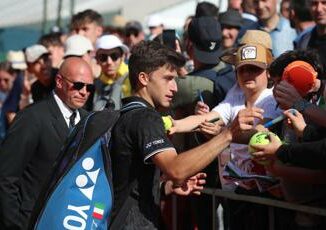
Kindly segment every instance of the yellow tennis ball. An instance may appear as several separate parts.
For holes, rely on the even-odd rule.
[[[164,127],[165,131],[168,131],[173,125],[172,120],[170,116],[162,116],[163,124],[164,122]]]
[[[280,138],[275,134],[271,132],[258,132],[252,136],[249,142],[248,149],[248,150],[250,154],[257,151],[252,145],[266,145],[270,143],[269,137],[267,136],[272,135],[280,142],[281,142]],[[268,161],[256,161],[259,163],[265,165],[269,163]],[[254,157],[253,154],[252,156]]]

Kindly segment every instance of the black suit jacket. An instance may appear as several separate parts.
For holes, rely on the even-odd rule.
[[[5,139],[0,148],[0,229],[23,229],[27,228],[28,220],[30,214],[38,197],[40,191],[64,142],[69,133],[69,130],[62,114],[52,94],[51,96],[38,103],[34,104],[18,113],[12,125],[9,130]],[[83,110],[79,110],[81,117],[87,116],[87,112]]]

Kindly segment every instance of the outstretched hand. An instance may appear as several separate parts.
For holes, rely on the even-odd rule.
[[[195,108],[195,113],[196,115],[200,115],[208,113],[210,110],[208,105],[201,101],[198,101]]]
[[[301,95],[299,93],[295,88],[294,86],[287,82],[287,81],[284,80],[282,81],[274,87],[274,95],[276,100],[279,104],[280,108],[285,109],[283,110],[289,109],[292,107],[295,102],[302,99]]]
[[[199,195],[201,194],[201,190],[203,190],[203,186],[206,182],[205,178],[208,176],[204,173],[200,172],[184,181],[182,184],[178,185],[174,185],[172,181],[167,181],[165,185],[165,191],[166,195],[167,195],[173,192],[174,193],[178,195],[185,196],[192,194]]]
[[[252,148],[256,150],[256,152],[250,153],[254,156],[254,160],[261,161],[272,160],[272,161],[276,159],[276,155],[275,154],[276,152],[282,144],[274,135],[269,134],[268,137],[270,141],[270,143],[266,145],[250,145]]]
[[[229,128],[232,134],[232,139],[235,140],[240,139],[243,132],[248,131],[254,129],[254,123],[255,119],[257,119],[261,121],[263,120],[263,114],[264,110],[256,107],[252,107],[254,108],[249,108],[243,109],[238,112],[237,116],[232,122]]]
[[[293,113],[293,109],[285,111],[284,110],[284,114],[288,119],[287,121],[289,126],[293,129],[298,137],[302,137],[303,136],[303,132],[306,126],[305,120],[300,112],[296,110]]]

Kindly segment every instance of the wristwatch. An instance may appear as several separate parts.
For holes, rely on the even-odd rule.
[[[301,99],[295,102],[294,103],[292,107],[293,108],[297,110],[302,113],[302,111],[303,113],[305,109],[313,105],[312,104],[312,103],[309,102],[303,99]]]

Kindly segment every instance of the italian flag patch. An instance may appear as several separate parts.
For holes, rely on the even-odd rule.
[[[105,208],[103,204],[99,203],[95,203],[95,206],[94,207],[92,216],[97,219],[101,220],[103,217],[104,212],[104,208]]]

